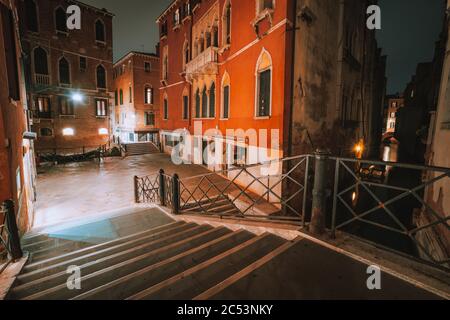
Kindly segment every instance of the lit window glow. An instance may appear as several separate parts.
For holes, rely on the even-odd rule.
[[[81,102],[83,101],[83,97],[82,94],[78,93],[73,93],[72,96],[71,95],[73,101],[76,102]]]
[[[108,129],[104,128],[100,128],[99,131],[98,129],[99,135],[108,135]]]
[[[66,128],[61,132],[63,132],[63,136],[74,136],[74,130],[71,128]]]

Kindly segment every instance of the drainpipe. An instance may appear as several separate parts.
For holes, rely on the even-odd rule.
[[[291,73],[291,95],[290,99],[291,103],[291,107],[289,111],[288,136],[287,156],[292,156],[293,131],[293,111],[295,103],[295,73],[294,68],[296,52],[296,39],[298,24],[297,10],[298,0],[293,0],[293,6],[294,6],[293,10],[294,14],[292,42],[292,48],[291,67],[293,70]]]

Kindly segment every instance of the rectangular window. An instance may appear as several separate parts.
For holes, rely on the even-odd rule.
[[[96,116],[101,117],[106,117],[107,115],[107,100],[103,99],[96,99]]]
[[[145,94],[144,101],[145,99],[145,104],[153,104],[153,88],[149,87],[146,87],[145,90]]]
[[[155,114],[152,112],[145,112],[145,125],[148,126],[154,126],[155,124]]]
[[[79,67],[81,72],[82,72],[86,71],[87,67],[87,61],[86,57],[80,57],[79,62]]]
[[[164,120],[168,120],[168,100],[166,99],[164,99],[164,103],[163,112]]]
[[[144,64],[144,68],[145,72],[149,73],[150,71],[151,73],[151,66],[150,62],[145,62]]]
[[[183,96],[183,120],[187,120],[189,115],[189,97],[187,96]]]
[[[129,87],[129,103],[132,103],[132,87]]]
[[[222,117],[225,119],[228,119],[229,117],[229,104],[230,92],[230,88],[229,86],[225,86],[223,90],[223,113]]]
[[[118,101],[119,103],[118,98],[118,90],[115,90],[115,105],[118,106]]]
[[[12,11],[10,10],[4,5],[0,3],[1,16],[3,31],[4,43],[5,57],[7,70],[8,87],[9,91],[9,97],[14,100],[20,100],[19,78],[18,73],[17,55],[16,48],[14,23]]]
[[[74,115],[74,111],[73,102],[67,97],[63,96],[59,96],[58,99],[60,114],[64,116],[72,116]]]
[[[258,110],[257,117],[265,117],[270,116],[270,110],[271,88],[271,70],[267,70],[259,73],[259,83],[258,106]]]
[[[51,113],[50,98],[48,97],[37,97],[35,101],[35,105],[37,110],[38,116],[38,118],[51,118]]]
[[[241,166],[246,165],[247,152],[247,148],[245,147],[239,146],[235,146],[234,153],[234,165],[236,165]]]

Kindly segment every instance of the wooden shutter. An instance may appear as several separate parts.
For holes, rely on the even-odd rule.
[[[264,117],[265,116],[269,116],[270,114],[270,108],[271,86],[271,70],[267,70],[265,71],[260,73],[259,96],[259,105],[258,116]]]

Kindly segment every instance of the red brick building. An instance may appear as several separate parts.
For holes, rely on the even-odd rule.
[[[119,137],[120,141],[125,143],[140,142],[153,142],[157,143],[159,139],[159,132],[160,118],[159,111],[160,63],[159,58],[156,54],[137,52],[130,52],[114,64],[113,74],[114,82],[114,135],[116,142]]]
[[[33,118],[32,126],[38,137],[36,145],[37,152],[76,153],[83,149],[95,148],[108,143],[111,132],[110,115],[109,111],[112,94],[112,21],[113,15],[105,10],[96,8],[77,1],[61,0],[20,0],[19,13],[21,19],[22,47],[26,54],[25,64],[30,106]],[[67,16],[66,10],[69,5],[77,5],[81,12],[81,29],[69,30],[66,24]]]
[[[180,133],[174,132],[178,129],[189,131],[194,136],[195,144],[209,145],[215,135],[213,130],[219,130],[224,138],[223,145],[224,150],[233,150],[236,155],[235,161],[241,163],[252,163],[262,159],[264,154],[271,157],[283,156],[283,150],[272,150],[271,130],[278,130],[273,143],[281,146],[285,136],[285,124],[290,110],[291,88],[291,68],[285,67],[292,59],[292,39],[293,1],[244,1],[214,0],[192,1],[176,0],[167,8],[157,20],[160,27],[161,69],[161,117],[162,141],[166,151],[170,151],[175,141],[180,140]],[[269,130],[266,137],[257,137],[261,129]],[[230,129],[247,131],[246,135],[231,133]],[[194,129],[195,122],[203,124],[201,131]],[[257,139],[247,139],[252,132],[256,133]]]
[[[31,227],[33,220],[35,193],[35,175],[33,141],[28,139],[33,137],[29,132],[28,109],[23,72],[23,56],[21,49],[18,29],[16,28],[18,21],[15,14],[16,8],[14,1],[0,0],[0,124],[0,205],[7,200],[14,200],[16,216],[20,231],[25,232]],[[3,221],[3,213],[0,213],[0,225]],[[0,253],[4,250],[0,246]]]

